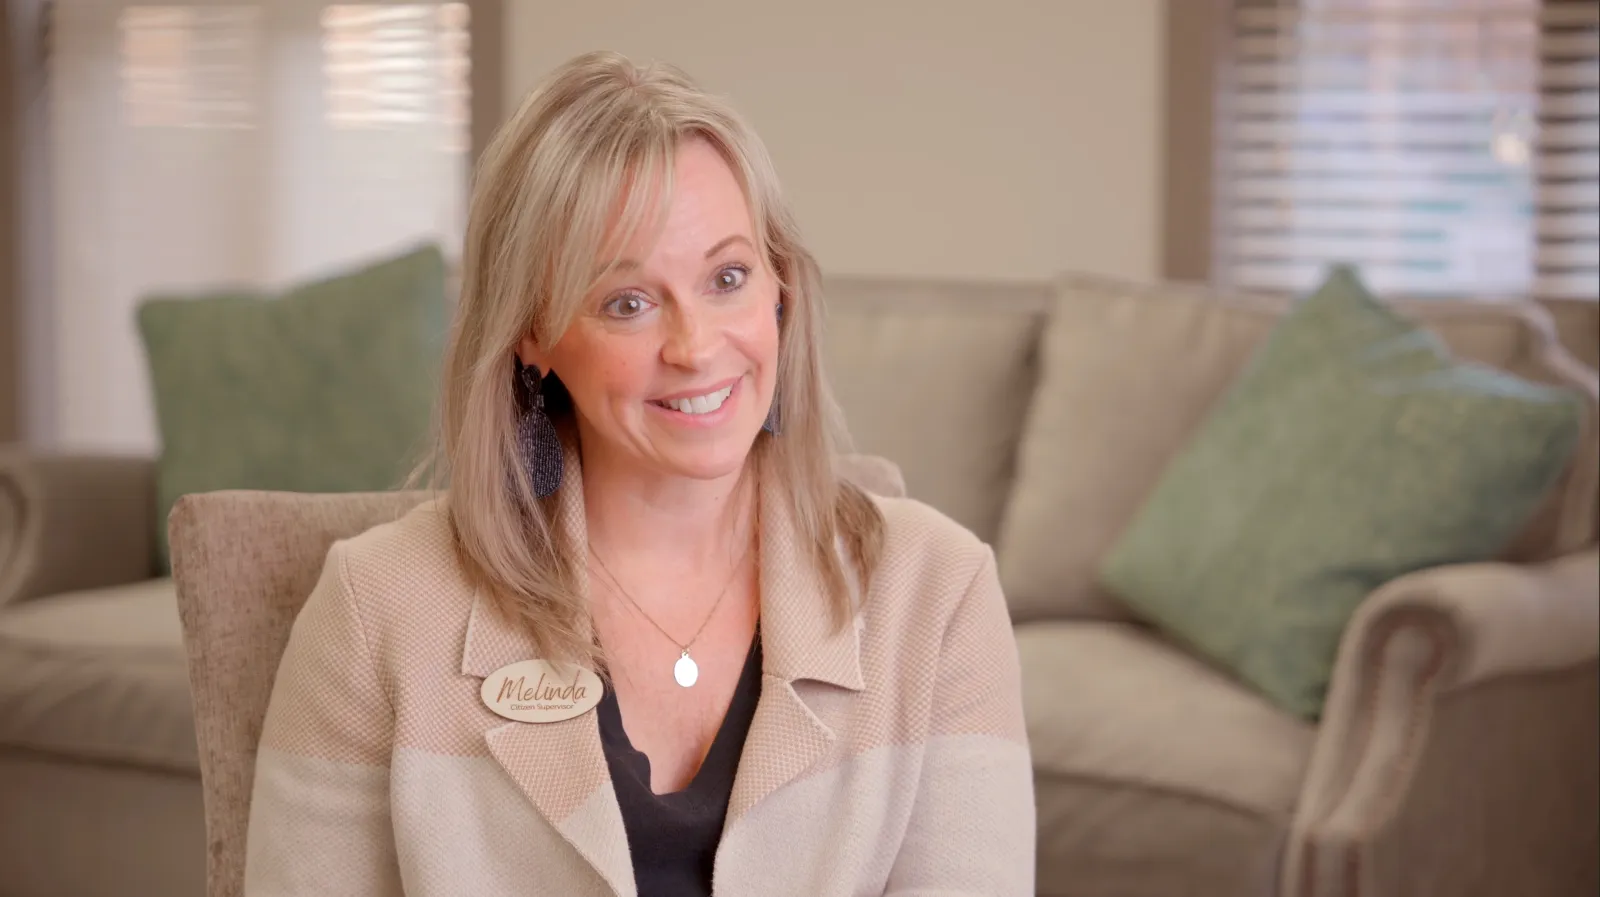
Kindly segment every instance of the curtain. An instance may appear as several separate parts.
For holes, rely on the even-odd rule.
[[[1594,296],[1595,78],[1594,24],[1600,17],[1599,0],[1234,0],[1227,30],[1218,130],[1217,278],[1231,287],[1296,293],[1314,285],[1331,262],[1354,262],[1374,289],[1393,296],[1530,296],[1553,289]],[[1552,78],[1557,75],[1588,87],[1553,100]],[[1586,121],[1563,118],[1574,110]]]
[[[465,216],[469,128],[467,13],[464,3],[327,4],[300,0],[142,4],[111,0],[57,0],[49,41],[54,268],[49,368],[57,420],[46,441],[55,447],[152,453],[159,448],[134,312],[142,297],[244,288],[270,290],[347,269],[427,240],[457,255]]]

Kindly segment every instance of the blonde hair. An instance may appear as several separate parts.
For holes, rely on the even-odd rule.
[[[803,245],[763,144],[732,110],[671,65],[638,66],[617,53],[597,52],[573,58],[546,77],[495,136],[478,164],[466,233],[460,296],[444,364],[437,449],[430,465],[436,481],[449,483],[448,515],[459,560],[472,581],[512,620],[524,620],[543,657],[599,665],[603,660],[591,638],[582,573],[587,557],[564,537],[554,518],[557,498],[535,499],[514,440],[520,408],[513,383],[515,346],[530,332],[546,347],[559,340],[588,292],[618,208],[623,236],[636,232],[658,188],[670,192],[675,151],[685,139],[703,139],[720,152],[740,182],[752,211],[756,239],[778,278],[783,305],[776,387],[782,418],[781,437],[762,432],[752,450],[755,475],[784,483],[802,552],[819,572],[836,626],[847,625],[854,613],[850,573],[865,585],[882,551],[884,520],[868,495],[842,479],[834,468],[845,434],[822,371],[820,340],[822,329],[818,265]],[[554,400],[549,407],[559,426],[571,407]],[[851,571],[839,555],[843,544]]]

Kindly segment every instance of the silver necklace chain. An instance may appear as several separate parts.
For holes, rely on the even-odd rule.
[[[618,593],[670,642],[681,650],[680,665],[687,661],[690,668],[687,684],[681,666],[675,669],[674,676],[683,687],[690,687],[698,676],[698,668],[690,657],[690,649],[704,631],[727,595],[751,551],[751,546],[747,545],[701,625],[687,643],[680,643],[663,627],[630,595],[591,543],[588,550]]]

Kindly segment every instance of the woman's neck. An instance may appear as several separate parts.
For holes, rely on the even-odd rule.
[[[582,474],[588,541],[608,565],[647,563],[656,569],[719,570],[741,557],[753,533],[755,503],[754,479],[740,472],[709,481],[660,474],[630,465],[614,464],[602,457],[585,458]]]

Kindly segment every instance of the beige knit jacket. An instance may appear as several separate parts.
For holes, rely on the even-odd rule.
[[[626,835],[592,711],[562,723],[530,724],[497,717],[480,700],[481,681],[500,667],[534,656],[526,635],[508,624],[467,584],[453,555],[442,508],[428,502],[400,520],[334,545],[317,588],[297,619],[278,673],[259,752],[249,826],[246,884],[247,897],[580,897],[636,894]],[[768,487],[761,496],[762,692],[742,755],[714,868],[715,894],[770,897],[1033,895],[1036,811],[1021,706],[1018,658],[991,551],[968,532],[922,504],[903,498],[878,498],[887,523],[886,550],[854,627],[833,628],[818,579],[797,549],[785,503]],[[583,537],[582,489],[570,476],[559,511],[564,528]]]

